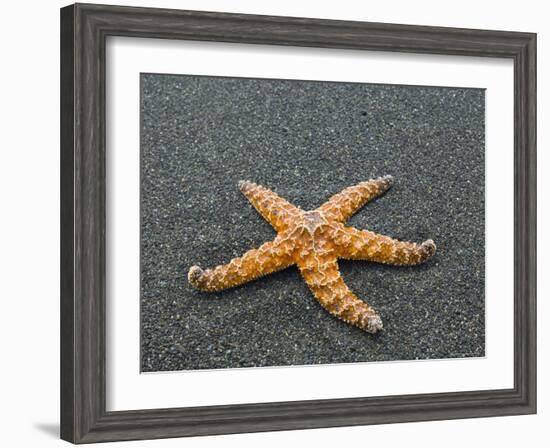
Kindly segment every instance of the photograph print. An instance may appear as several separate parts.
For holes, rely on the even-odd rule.
[[[141,73],[140,78],[140,191],[140,339],[142,372],[178,371],[485,357],[485,89],[425,86]]]

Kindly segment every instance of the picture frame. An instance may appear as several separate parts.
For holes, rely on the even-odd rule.
[[[83,443],[358,425],[526,414],[536,413],[536,35],[532,33],[464,29],[191,11],[76,4],[61,9],[61,285],[61,438],[74,443]],[[514,69],[514,388],[508,389],[371,397],[135,410],[110,412],[106,410],[105,327],[106,299],[106,198],[105,48],[107,36],[118,36],[292,46],[489,57],[513,59]]]

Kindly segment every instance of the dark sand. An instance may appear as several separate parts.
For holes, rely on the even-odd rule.
[[[468,89],[156,75],[142,75],[142,160],[141,285],[142,371],[154,371],[466,357],[484,357],[484,90]],[[419,267],[393,267],[358,261],[340,261],[342,276],[354,292],[379,310],[385,325],[382,333],[374,336],[331,317],[316,301],[294,267],[221,293],[203,293],[190,288],[186,278],[189,267],[196,263],[205,268],[221,264],[274,237],[274,231],[249,204],[236,185],[239,180],[248,179],[268,187],[304,209],[315,208],[339,190],[369,178],[393,174],[394,188],[356,214],[348,224],[405,240],[420,242],[432,237],[439,248],[434,259]]]

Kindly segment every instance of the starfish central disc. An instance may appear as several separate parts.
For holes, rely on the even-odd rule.
[[[317,211],[309,211],[304,213],[304,221],[303,225],[312,235],[322,224],[327,224],[327,220],[326,220],[321,212]]]
[[[388,190],[394,182],[390,175],[366,181],[345,189],[314,210],[304,211],[285,200],[269,189],[247,181],[240,182],[238,186],[254,207],[277,231],[277,238],[232,260],[227,264],[204,270],[197,266],[191,267],[188,274],[190,285],[205,291],[218,291],[237,286],[262,276],[296,265],[306,283],[317,300],[329,313],[350,324],[373,334],[383,329],[381,317],[373,308],[353,294],[340,275],[337,259],[364,260],[392,265],[411,266],[425,262],[435,254],[436,246],[431,239],[420,244],[401,241],[366,230],[359,230],[345,225],[346,221],[365,204]]]

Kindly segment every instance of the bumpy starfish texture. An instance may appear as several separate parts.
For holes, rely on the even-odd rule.
[[[227,264],[204,270],[197,266],[190,267],[187,280],[196,288],[206,291],[218,291],[237,286],[296,264],[303,278],[318,301],[329,313],[346,322],[374,334],[383,328],[382,320],[375,310],[352,293],[340,275],[337,259],[365,260],[392,265],[408,266],[417,265],[431,258],[437,249],[431,238],[421,243],[404,242],[368,231],[345,226],[345,222],[366,203],[388,190],[394,182],[390,175],[367,181],[345,189],[332,197],[317,209],[310,211],[303,211],[268,189],[248,181],[239,182],[240,189],[254,207],[273,227],[278,232],[275,239],[245,253]]]

